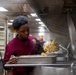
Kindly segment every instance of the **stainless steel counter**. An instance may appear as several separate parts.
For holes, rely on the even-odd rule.
[[[41,63],[34,64],[36,63],[29,64],[31,63],[27,64],[28,63],[25,64],[21,63],[23,64],[18,63],[14,64],[8,64],[4,65],[7,67],[11,67],[15,66],[13,67],[18,66],[18,67],[22,66],[20,67],[24,66],[22,67],[29,66],[34,66],[35,67],[34,72],[34,74],[32,75],[76,75],[76,66],[75,68],[76,64],[76,61],[74,60],[70,61],[64,60],[66,61],[57,61],[54,63],[50,63],[44,64],[46,63],[39,64]],[[24,61],[23,60],[23,62],[24,62]],[[50,62],[50,61],[49,60],[49,62]]]
[[[11,67],[16,66],[50,66],[55,67],[66,66],[70,66],[71,64],[72,63],[68,64],[61,63],[63,64],[6,64],[5,66]]]
[[[46,66],[40,66],[42,67],[37,66],[34,71],[34,75],[76,75],[76,66],[75,68],[76,64],[75,61],[65,61],[63,62],[56,62],[55,64],[51,64]]]
[[[65,61],[63,62],[57,62],[53,64],[7,64],[4,66],[12,66],[10,67],[15,66],[50,66],[55,67],[59,67],[64,66],[62,67],[67,66],[71,66],[71,64],[75,61]],[[76,64],[73,65],[76,66]]]
[[[76,66],[75,68],[76,64],[76,61],[74,60],[70,61],[58,62],[57,62],[53,64],[7,64],[4,66],[12,66],[10,67],[15,66],[35,66],[34,73],[33,75],[76,75]]]

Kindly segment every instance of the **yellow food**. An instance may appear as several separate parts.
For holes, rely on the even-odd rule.
[[[53,41],[45,46],[44,49],[45,52],[55,52],[59,50],[59,44],[55,41],[53,39]]]
[[[47,54],[45,53],[41,53],[42,56],[47,56]]]

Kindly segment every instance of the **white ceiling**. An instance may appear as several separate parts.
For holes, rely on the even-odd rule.
[[[38,32],[38,27],[41,25],[37,24],[39,23],[34,20],[38,17],[33,17],[29,14],[36,12],[32,9],[34,8],[31,8],[31,7],[26,0],[0,0],[0,7],[3,7],[9,11],[5,12],[0,12],[0,18],[1,24],[0,25],[2,25],[2,20],[4,23],[4,20],[8,20],[9,23],[10,21],[9,20],[15,19],[13,18],[19,15],[24,15],[28,18],[29,22],[29,25],[31,29],[31,32]],[[45,26],[44,28],[46,29],[45,32],[48,32],[48,30]],[[12,27],[10,26],[9,26],[10,28]]]

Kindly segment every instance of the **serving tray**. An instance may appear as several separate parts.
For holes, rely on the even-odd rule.
[[[56,56],[56,55],[47,56],[35,55],[28,55],[24,56],[20,56],[16,58],[18,58],[18,62],[15,64],[50,64],[55,62]]]

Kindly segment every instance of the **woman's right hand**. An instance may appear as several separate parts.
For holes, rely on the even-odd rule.
[[[6,63],[9,64],[13,64],[17,63],[18,58],[17,58],[13,55],[12,54],[8,62]]]

